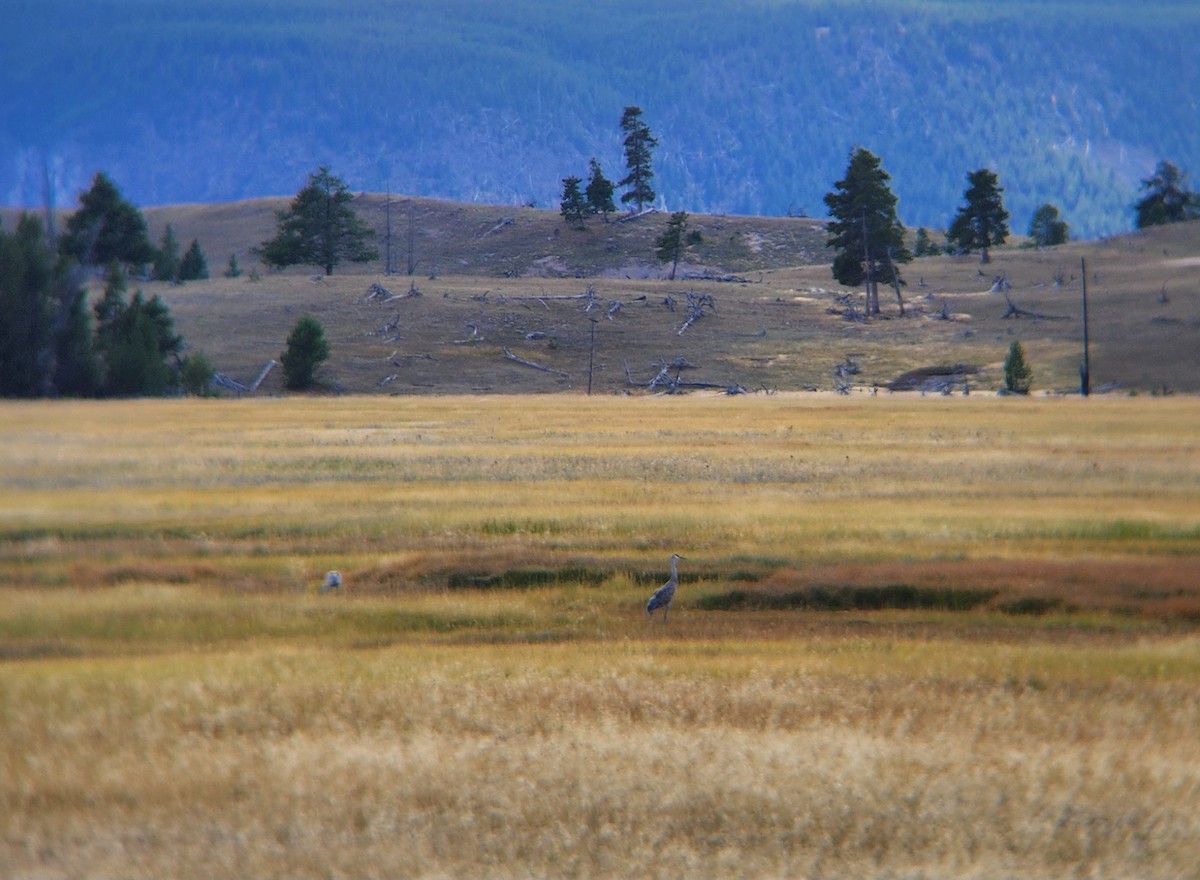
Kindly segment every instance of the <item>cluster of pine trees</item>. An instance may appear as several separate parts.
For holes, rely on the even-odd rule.
[[[878,157],[861,147],[852,150],[845,177],[824,198],[830,217],[828,245],[834,250],[833,274],[842,284],[867,287],[867,312],[879,313],[878,280],[893,284],[903,314],[902,283],[898,265],[924,255],[980,253],[982,263],[989,263],[991,248],[1005,243],[1011,233],[998,175],[986,167],[968,173],[964,200],[945,233],[944,245],[934,242],[926,228],[917,229],[914,250],[907,249],[904,228],[896,212],[897,201]],[[1186,175],[1171,162],[1160,162],[1154,175],[1142,182],[1143,198],[1134,206],[1138,227],[1200,217],[1200,197],[1186,188]],[[628,174],[617,185],[629,187],[620,200],[639,211],[657,197],[652,187],[652,149],[658,145],[638,106],[627,106],[621,120]],[[605,217],[616,208],[613,201],[614,186],[604,175],[598,160],[592,157],[586,190],[581,190],[582,179],[576,176],[564,177],[560,211],[565,220],[582,227],[587,216],[599,213]],[[1053,203],[1044,203],[1033,213],[1028,232],[1033,247],[1053,247],[1070,239],[1070,228]],[[688,245],[697,243],[696,233],[686,237],[687,213],[675,212],[666,231],[656,242],[656,256],[672,265],[670,277],[673,281],[681,253]]]
[[[878,283],[894,284],[903,314],[899,265],[917,256],[979,252],[982,263],[989,263],[991,248],[1004,244],[1011,233],[998,175],[985,167],[968,173],[963,200],[946,231],[944,246],[934,242],[926,228],[917,229],[914,251],[907,250],[905,232],[896,212],[897,199],[890,189],[890,175],[883,169],[879,158],[863,147],[852,150],[845,176],[824,199],[830,215],[828,246],[834,251],[832,270],[837,281],[852,287],[866,287],[868,312],[879,313]],[[1187,189],[1187,176],[1171,162],[1160,162],[1154,175],[1142,181],[1142,198],[1134,205],[1138,228],[1200,218],[1200,195]],[[1032,246],[1052,247],[1069,241],[1069,224],[1060,217],[1057,207],[1046,202],[1033,214],[1028,233]]]
[[[640,212],[646,204],[652,204],[657,196],[653,188],[652,151],[659,143],[644,120],[642,108],[632,105],[626,107],[620,120],[627,171],[627,175],[615,185],[605,177],[599,161],[593,156],[589,162],[590,173],[585,190],[579,190],[583,180],[575,175],[564,178],[561,202],[561,213],[567,222],[582,225],[589,214],[601,214],[607,223],[607,215],[617,210],[613,198],[616,186],[630,188],[620,196],[622,203],[630,205]]]
[[[23,213],[12,233],[0,228],[0,391],[3,397],[57,397],[159,396],[181,390],[205,394],[213,372],[202,353],[183,358],[184,339],[175,333],[169,310],[157,295],[147,300],[139,289],[130,297],[126,286],[129,274],[153,265],[153,277],[176,281],[207,277],[206,261],[197,241],[182,258],[169,226],[161,249],[149,241],[145,220],[138,209],[123,198],[111,178],[99,172],[60,236],[35,216]],[[104,269],[105,287],[102,297],[89,312],[85,281],[89,274]]]

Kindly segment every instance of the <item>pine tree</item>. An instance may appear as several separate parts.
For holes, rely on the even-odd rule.
[[[22,214],[14,233],[0,232],[0,397],[34,397],[42,395],[52,329],[53,312],[48,292],[52,277],[53,256],[46,244],[41,221],[32,215]]]
[[[97,347],[103,359],[119,334],[119,319],[125,308],[125,295],[127,287],[126,275],[120,263],[113,261],[108,266],[105,277],[105,287],[100,300],[92,307],[95,319]]]
[[[243,273],[239,265],[236,254],[231,254],[224,276],[228,278],[235,278],[240,277]]]
[[[169,281],[179,281],[180,254],[178,241],[171,224],[167,224],[162,239],[155,256],[153,266],[153,277],[158,280]]]
[[[1058,208],[1051,203],[1045,203],[1036,210],[1031,220],[1028,234],[1035,247],[1051,247],[1066,243],[1069,239],[1069,226],[1065,221],[1060,219]]]
[[[1009,233],[1007,222],[1009,215],[1004,207],[1002,197],[1003,189],[999,186],[997,174],[985,168],[967,174],[968,187],[964,195],[966,204],[960,207],[947,233],[947,240],[964,253],[979,250],[981,254],[981,263],[990,263],[989,248],[1005,243]]]
[[[378,251],[367,242],[376,234],[360,220],[350,204],[353,198],[345,184],[324,165],[309,176],[308,183],[296,196],[288,210],[277,212],[277,235],[261,244],[259,252],[266,265],[282,268],[300,263],[321,266],[327,276],[332,275],[335,267],[345,261],[364,262],[379,259]]]
[[[150,304],[143,299],[142,293],[138,290],[122,314],[119,330],[108,353],[106,393],[115,396],[162,396],[174,384],[172,371],[161,355],[156,323],[151,313]]]
[[[109,396],[161,396],[176,387],[178,378],[174,363],[183,345],[183,339],[174,333],[173,322],[167,307],[157,295],[146,301],[140,289],[125,303],[126,279],[120,263],[112,262],[109,267],[104,295],[95,307],[97,347],[104,364],[103,393]]]
[[[587,203],[584,195],[580,189],[581,179],[575,175],[563,179],[563,189],[561,203],[561,214],[568,223],[575,223],[582,227],[587,213]]]
[[[922,227],[916,231],[915,244],[913,254],[916,257],[935,256],[939,255],[941,251],[937,244],[933,241],[926,228]]]
[[[1187,177],[1177,166],[1167,161],[1160,161],[1153,176],[1142,181],[1142,188],[1146,194],[1135,205],[1137,229],[1200,218],[1200,194],[1187,190]]]
[[[317,368],[329,357],[330,347],[324,335],[324,328],[312,315],[304,315],[297,322],[287,338],[287,348],[280,358],[284,373],[286,387],[291,390],[306,390],[314,385]]]
[[[44,234],[41,221],[32,215],[22,214],[12,235],[0,229],[0,397],[94,396],[100,391],[101,373],[87,306],[87,294],[78,267],[57,258]]]
[[[615,188],[613,183],[606,178],[597,159],[593,157],[589,163],[589,177],[585,191],[588,210],[592,213],[600,213],[606,223],[609,214],[617,210],[613,199]]]
[[[1032,385],[1033,373],[1025,358],[1023,349],[1019,341],[1015,340],[1010,345],[1004,364],[1005,384],[1005,391],[1014,394],[1028,394]]]
[[[180,365],[180,386],[185,393],[200,397],[207,397],[216,395],[211,383],[215,370],[203,351],[197,351],[184,358]]]
[[[856,148],[850,156],[845,177],[835,183],[835,190],[823,197],[832,218],[828,225],[828,246],[834,250],[832,272],[840,283],[851,286],[865,285],[869,312],[879,314],[878,282],[904,284],[896,264],[911,262],[912,256],[904,244],[905,231],[896,214],[897,201],[888,184],[890,177],[882,168],[880,159],[866,149]]]
[[[64,280],[64,288],[61,297],[61,326],[56,336],[56,353],[53,380],[54,393],[71,397],[92,397],[101,393],[103,369],[95,345],[91,316],[87,307],[86,289]]]
[[[181,282],[185,281],[205,279],[209,277],[206,259],[198,241],[194,239],[189,248],[180,261],[178,272],[178,277]]]
[[[621,131],[625,134],[623,142],[628,173],[616,186],[630,186],[630,189],[621,195],[622,203],[633,203],[639,213],[647,203],[652,203],[657,196],[650,184],[654,175],[651,166],[651,150],[658,145],[658,141],[652,135],[648,126],[642,119],[642,110],[636,106],[626,106],[620,122]]]
[[[687,232],[689,215],[683,210],[672,214],[664,231],[656,240],[655,253],[659,260],[664,263],[668,262],[672,263],[669,275],[669,280],[675,280],[678,262],[689,246],[701,242],[701,237],[698,231]]]
[[[103,266],[115,260],[129,267],[139,268],[155,260],[156,250],[149,238],[144,218],[138,209],[123,198],[114,182],[104,172],[97,172],[90,189],[81,195],[79,208],[67,221],[65,231],[59,242],[60,252],[87,266]]]

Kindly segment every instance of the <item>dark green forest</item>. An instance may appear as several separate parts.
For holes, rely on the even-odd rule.
[[[851,149],[862,145],[883,159],[906,225],[945,228],[961,202],[967,172],[986,166],[998,174],[1015,231],[1024,232],[1037,206],[1053,202],[1078,238],[1131,229],[1139,182],[1164,158],[1200,177],[1200,119],[1194,87],[1200,80],[1200,6],[1189,0],[1150,0],[1144,3],[915,0],[708,0],[604,0],[83,0],[15,0],[0,13],[0,203],[73,205],[96,171],[105,169],[135,203],[147,205],[292,194],[317,165],[328,165],[354,189],[556,208],[564,176],[585,176],[593,155],[616,180],[623,164],[618,122],[625,105],[639,105],[660,146],[654,152],[655,187],[664,208],[691,212],[824,216],[823,196],[843,172]]]

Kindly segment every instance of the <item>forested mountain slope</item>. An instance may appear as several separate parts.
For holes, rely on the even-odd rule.
[[[565,175],[586,175],[588,157],[596,156],[614,181],[624,172],[618,121],[625,105],[639,105],[660,144],[655,153],[656,188],[665,207],[712,213],[825,215],[822,197],[844,170],[850,148],[861,144],[883,158],[907,225],[944,227],[961,201],[966,172],[988,165],[1000,175],[1015,231],[1023,232],[1037,204],[1056,203],[1076,235],[1091,236],[1129,229],[1139,180],[1165,158],[1200,176],[1200,129],[1194,85],[1200,81],[1200,7],[1178,0],[1139,3],[909,0],[735,2],[543,0],[221,0],[43,0],[5,5],[0,17],[0,203],[40,205],[47,178],[59,207],[70,206],[98,168],[108,171],[132,200],[143,205],[292,194],[319,163],[328,164],[354,188],[482,202],[556,205]]]

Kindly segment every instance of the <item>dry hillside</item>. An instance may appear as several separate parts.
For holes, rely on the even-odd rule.
[[[287,199],[149,208],[145,213],[156,241],[169,221],[184,248],[195,237],[207,253],[212,279],[179,286],[143,282],[143,291],[164,297],[191,349],[203,350],[219,371],[247,384],[284,349],[287,333],[302,314],[311,313],[323,323],[333,351],[324,373],[329,389],[350,393],[579,392],[612,393],[642,388],[670,364],[667,376],[691,387],[736,387],[750,391],[914,388],[993,391],[1002,386],[1002,364],[1011,341],[1020,340],[1034,371],[1034,392],[1078,390],[1082,357],[1081,258],[1087,261],[1093,389],[1125,393],[1200,392],[1200,224],[1183,224],[1042,251],[1017,247],[999,249],[986,267],[975,256],[923,258],[904,268],[904,316],[891,288],[881,290],[884,315],[863,322],[861,292],[842,290],[829,273],[822,222],[803,218],[692,216],[691,223],[704,236],[672,283],[654,257],[654,240],[668,220],[664,213],[570,228],[553,210],[392,198],[390,210],[392,274],[386,273],[388,212],[384,196],[359,197],[358,211],[379,231],[380,261],[341,267],[328,279],[311,266],[272,272],[255,261],[253,247],[274,232],[274,214]],[[257,393],[281,393],[281,377],[275,369]],[[233,279],[222,275],[234,254],[245,274]],[[376,283],[389,292],[370,297]]]

